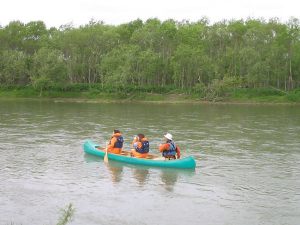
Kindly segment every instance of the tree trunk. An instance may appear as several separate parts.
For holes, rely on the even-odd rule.
[[[287,84],[286,79],[284,79],[285,91],[287,91]]]
[[[183,90],[184,86],[184,75],[185,71],[183,66],[181,77],[181,87]]]
[[[88,78],[88,82],[90,86],[91,83],[91,69],[89,65]]]
[[[291,59],[290,57],[289,64],[289,70],[288,85],[288,90],[292,90],[293,88],[293,84],[292,69],[292,64]]]

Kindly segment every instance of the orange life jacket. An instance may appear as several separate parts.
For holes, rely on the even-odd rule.
[[[122,133],[115,133],[111,138],[111,139],[108,146],[107,145],[108,152],[118,154],[120,154],[122,149],[124,140],[121,134]]]

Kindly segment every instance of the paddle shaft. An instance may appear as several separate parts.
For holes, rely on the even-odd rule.
[[[107,148],[105,148],[105,152],[104,161],[106,163],[108,163],[108,152]]]

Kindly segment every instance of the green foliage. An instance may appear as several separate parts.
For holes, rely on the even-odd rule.
[[[32,83],[34,88],[40,90],[40,96],[42,96],[42,94],[43,90],[48,88],[50,87],[52,82],[51,81],[47,76],[43,75],[38,77],[36,76],[32,77],[31,80],[32,78]]]
[[[297,90],[294,90],[290,92],[286,95],[286,99],[289,101],[294,102],[300,102],[300,89],[295,89]]]
[[[21,51],[11,50],[7,50],[2,52],[2,55],[0,52],[0,83],[2,84],[6,84],[10,85],[15,84],[25,84],[28,82],[29,78],[27,64],[28,60],[28,56]]]
[[[66,208],[67,209],[61,209],[62,213],[57,224],[58,225],[65,225],[69,222],[70,222],[74,214],[75,208],[74,210],[73,206],[71,202]]]
[[[200,97],[204,97],[205,91],[206,91],[206,87],[204,83],[200,82],[202,83],[197,83],[192,89],[192,93],[198,94]]]
[[[300,87],[300,23],[298,19],[292,17],[286,24],[274,19],[267,21],[260,19],[234,20],[218,22],[210,25],[205,17],[195,23],[187,21],[180,22],[172,20],[160,21],[157,17],[144,22],[139,19],[128,23],[116,26],[107,25],[100,21],[91,20],[88,24],[75,28],[70,25],[47,29],[43,21],[33,21],[26,24],[19,21],[13,21],[4,27],[0,27],[0,83],[7,85],[32,85],[39,91],[40,95],[49,95],[62,92],[85,92],[94,97],[108,93],[117,93],[119,97],[126,98],[133,93],[157,93],[180,92],[190,94],[206,99],[215,101],[228,97],[236,88],[246,88],[258,90],[274,88],[289,92]],[[297,94],[291,94],[289,99],[297,99]],[[258,94],[265,95],[260,91]]]
[[[173,86],[168,86],[162,87],[152,86],[140,87],[132,85],[133,86],[102,86],[99,84],[95,84],[90,86],[87,84],[81,84],[62,86],[53,84],[45,87],[42,91],[42,96],[40,90],[31,86],[0,86],[0,97],[36,97],[40,95],[45,98],[84,98],[108,101],[122,100],[139,101],[154,101],[177,102],[189,100],[227,101],[258,102],[291,102],[300,103],[300,89],[296,89],[292,91],[286,92],[272,88],[245,88],[238,86],[225,84],[227,81],[221,81],[216,80],[211,86],[207,87],[203,84],[199,83],[192,89],[178,89]]]
[[[280,90],[272,88],[236,88],[238,89],[231,90],[229,93],[229,99],[233,100],[234,101],[242,101],[267,102],[300,102],[300,99],[298,95],[293,92],[284,92]]]
[[[203,90],[202,94],[204,98],[211,101],[215,101],[222,100],[222,98],[227,97],[231,91],[237,88],[238,87],[242,86],[242,82],[240,78],[234,77],[224,77],[222,80],[214,79],[206,88],[203,84],[202,86],[202,90]]]
[[[67,69],[65,64],[64,63],[64,58],[63,54],[59,51],[57,50],[53,50],[46,48],[41,48],[39,51],[34,54],[33,59],[31,73],[31,79],[33,82],[38,81],[42,83],[47,83],[47,84],[51,83],[51,82],[60,84],[66,81],[67,75]]]
[[[233,97],[245,96],[249,98],[253,98],[262,96],[266,97],[267,96],[282,96],[286,94],[280,91],[280,90],[265,88],[257,88],[253,89],[247,88],[241,88],[233,91]]]
[[[57,224],[55,225],[65,225],[72,220],[75,210],[71,202],[65,209],[61,209],[61,215]],[[15,223],[13,222],[12,222],[9,224],[6,225],[15,225]]]

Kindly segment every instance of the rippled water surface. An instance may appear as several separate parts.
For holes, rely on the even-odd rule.
[[[72,202],[75,209],[74,218],[70,224],[77,225],[118,224],[173,224],[246,224],[295,225],[300,224],[300,106],[226,105],[118,104],[76,103],[64,103],[48,101],[0,100],[0,224],[45,225],[56,224],[60,215],[60,209]],[[84,139],[90,139],[104,145],[114,128],[119,128],[124,134],[127,149],[134,134],[142,131],[150,140],[152,154],[157,152],[157,146],[162,140],[162,135],[167,131],[172,133],[177,144],[181,147],[183,156],[193,155],[197,163],[196,170],[177,170],[143,167],[111,162],[106,166],[102,159],[84,154],[82,147]]]

